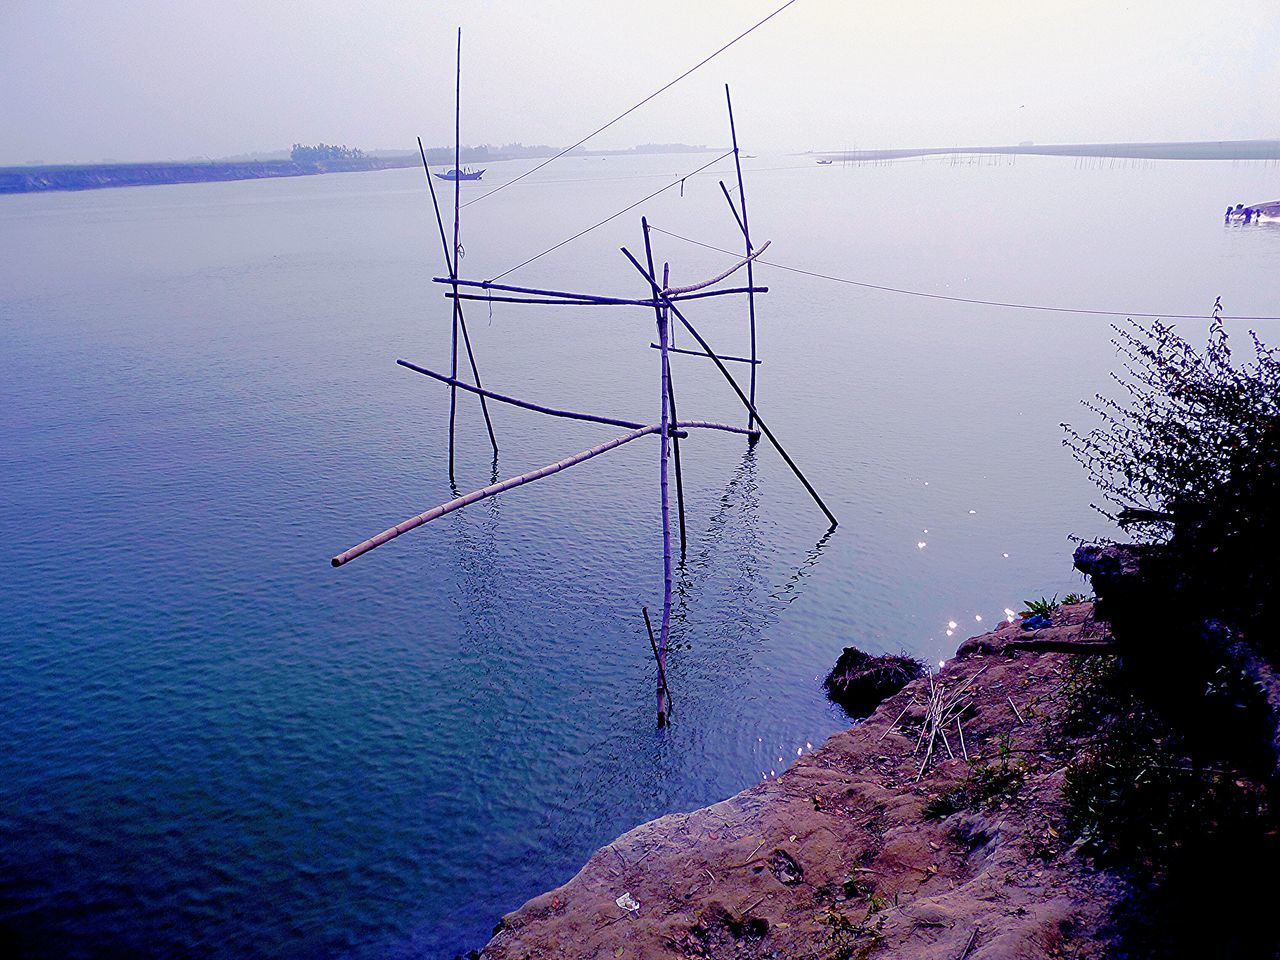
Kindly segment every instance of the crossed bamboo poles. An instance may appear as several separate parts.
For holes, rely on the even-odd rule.
[[[646,608],[645,616],[658,668],[656,699],[658,726],[667,725],[670,708],[666,668],[672,609],[673,573],[670,498],[670,467],[674,465],[680,548],[683,557],[687,543],[680,443],[693,430],[710,430],[747,435],[752,443],[764,434],[834,527],[838,521],[759,414],[756,404],[756,370],[755,295],[769,290],[754,284],[752,262],[769,246],[754,247],[750,236],[745,193],[729,89],[725,86],[739,194],[737,206],[723,180],[719,184],[743,236],[746,256],[731,268],[708,280],[674,289],[669,286],[669,264],[664,264],[662,283],[657,280],[648,219],[641,218],[645,258],[644,265],[625,247],[620,250],[649,286],[649,298],[624,298],[459,279],[460,183],[455,174],[452,245],[449,241],[422,142],[418,140],[449,276],[433,278],[433,282],[447,286],[452,313],[450,374],[446,375],[401,359],[398,364],[450,386],[449,447],[450,478],[454,480],[456,407],[458,389],[478,395],[495,457],[499,448],[486,400],[492,400],[551,416],[625,427],[629,432],[551,464],[474,490],[409,518],[332,557],[332,566],[339,567],[419,526],[490,497],[561,472],[645,436],[656,435],[660,438],[659,475],[663,537],[664,600],[660,628],[655,642]],[[650,308],[654,311],[658,343],[649,345],[660,352],[660,420],[653,424],[549,407],[484,389],[465,321],[463,300],[494,300],[534,305],[627,306]],[[710,358],[749,414],[746,428],[707,421],[678,419],[669,359],[671,352]],[[743,294],[748,298],[751,352],[748,359],[717,353],[676,304],[711,297]],[[455,119],[454,171],[460,169],[460,111],[461,33],[459,29]],[[675,349],[670,342],[670,325],[672,316],[691,334],[701,350]],[[750,365],[749,392],[744,390],[727,368],[726,361]],[[458,377],[458,347],[461,339],[475,383],[468,383]],[[745,267],[747,286],[709,290]],[[511,296],[492,297],[495,290]],[[485,294],[463,292],[480,288]]]

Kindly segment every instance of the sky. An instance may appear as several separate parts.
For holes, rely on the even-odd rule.
[[[463,27],[462,142],[569,144],[644,97],[783,4],[783,0],[469,0],[362,0],[0,0],[0,163],[129,161],[218,157],[324,141],[371,149],[412,148],[419,134],[429,146],[452,143],[455,29]],[[591,147],[617,148],[645,142],[728,143],[722,85],[731,83],[743,147],[754,152],[1058,142],[1280,138],[1280,8],[1274,0],[884,0],[877,2],[798,0],[775,18],[669,91],[590,142]]]

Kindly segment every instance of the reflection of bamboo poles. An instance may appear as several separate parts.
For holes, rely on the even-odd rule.
[[[559,472],[641,437],[662,431],[662,424],[654,423],[640,428],[622,436],[540,469],[493,484],[459,497],[400,523],[332,558],[332,566],[341,566],[410,530],[486,498]],[[750,435],[750,431],[741,427],[704,421],[683,421],[673,424],[678,430],[707,429]]]

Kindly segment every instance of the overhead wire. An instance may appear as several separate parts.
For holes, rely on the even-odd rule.
[[[641,204],[680,184],[718,162],[732,155],[732,149],[709,161],[696,169],[580,231],[528,258],[491,278],[486,282],[493,283],[550,253],[585,235],[635,208]]]
[[[702,67],[794,4],[798,0],[788,0],[779,7],[672,80],[568,147],[511,180],[503,183],[463,204],[466,207],[485,199],[526,178],[573,151],[654,99]]]
[[[895,287],[826,274],[759,258],[755,263],[782,270],[824,280],[895,294],[975,305],[1048,312],[1117,317],[1152,319],[1209,319],[1213,314],[1177,314],[1091,309],[962,297],[906,288]],[[739,253],[678,234],[650,223],[651,230],[690,244],[734,257],[741,257]],[[1238,316],[1220,315],[1225,320],[1258,321],[1280,320],[1277,316]]]

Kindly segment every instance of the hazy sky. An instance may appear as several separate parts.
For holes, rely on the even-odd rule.
[[[341,142],[367,148],[409,148],[419,133],[429,145],[451,142],[454,27],[464,27],[463,142],[568,144],[636,101],[781,4],[782,0],[471,0],[467,3],[420,0],[246,0],[0,0],[0,163],[174,159],[286,148],[293,142]],[[654,141],[727,143],[721,85],[732,83],[744,147],[753,151],[1064,141],[1280,137],[1280,0],[882,0],[859,2],[800,0],[774,20],[591,144],[602,148]]]

